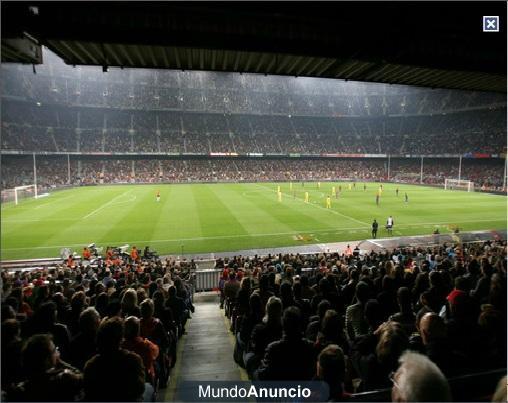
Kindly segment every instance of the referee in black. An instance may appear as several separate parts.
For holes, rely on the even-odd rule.
[[[372,224],[372,235],[373,239],[375,239],[377,238],[378,224],[375,218]]]

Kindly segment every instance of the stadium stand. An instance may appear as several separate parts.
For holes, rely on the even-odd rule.
[[[281,255],[217,259],[214,266],[222,271],[221,293],[236,341],[234,359],[254,379],[284,379],[285,372],[274,369],[285,366],[275,349],[292,349],[305,338],[309,356],[296,355],[294,361],[302,380],[312,380],[319,353],[334,345],[341,351],[340,362],[319,361],[337,376],[342,373],[343,385],[330,384],[335,397],[355,401],[385,401],[391,385],[388,374],[398,368],[398,360],[405,348],[427,356],[449,380],[453,397],[460,400],[466,396],[464,388],[467,384],[468,400],[481,400],[491,395],[506,366],[506,241],[463,244],[446,244],[431,248],[404,248],[368,254],[362,257],[340,253],[313,255]],[[108,259],[90,267],[75,263],[31,271],[2,271],[2,351],[12,359],[2,359],[2,390],[8,401],[40,400],[40,384],[56,386],[44,389],[45,399],[74,401],[83,396],[91,400],[104,400],[108,389],[96,366],[107,361],[109,370],[125,374],[124,367],[128,365],[133,378],[125,388],[117,386],[114,393],[126,400],[153,399],[156,393],[166,387],[172,367],[185,357],[176,357],[178,339],[184,334],[187,320],[193,311],[193,263],[139,256],[140,266],[133,265],[132,258],[107,252]],[[119,347],[125,327],[127,341]],[[324,377],[331,384],[333,378]]]

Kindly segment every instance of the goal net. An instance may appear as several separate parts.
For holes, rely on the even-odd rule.
[[[471,181],[467,180],[449,179],[445,179],[445,183],[444,188],[446,190],[464,190],[469,192],[474,191],[474,183]]]
[[[32,185],[18,186],[12,189],[8,189],[2,190],[1,195],[1,200],[3,203],[11,201],[14,201],[17,206],[22,200],[30,198],[37,198],[38,196],[37,189],[37,185],[33,184]]]

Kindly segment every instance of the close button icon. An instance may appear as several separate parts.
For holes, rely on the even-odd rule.
[[[499,32],[499,16],[483,16],[483,32]]]

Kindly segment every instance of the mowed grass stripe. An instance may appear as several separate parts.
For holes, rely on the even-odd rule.
[[[273,209],[277,207],[270,203],[268,208],[263,208],[262,201],[258,197],[253,198],[244,196],[244,187],[241,185],[233,185],[217,187],[211,187],[215,194],[220,198],[222,202],[230,211],[246,230],[250,234],[254,234],[273,231],[276,232],[289,232],[294,229],[286,222],[280,219],[273,214]]]
[[[105,188],[103,193],[94,191],[88,192],[89,188],[81,188],[75,189],[77,202],[61,203],[53,205],[50,211],[41,212],[42,209],[35,210],[36,205],[42,204],[44,199],[38,199],[36,203],[31,204],[31,208],[22,215],[14,211],[7,211],[2,213],[2,249],[12,247],[21,244],[28,246],[55,245],[59,245],[63,241],[70,239],[76,239],[76,235],[80,234],[87,228],[80,219],[83,213],[90,210],[90,206],[94,207],[104,203],[118,192],[126,190]],[[35,219],[38,218],[41,220],[27,223],[10,223],[11,220]],[[66,238],[64,233],[68,233],[71,238]]]
[[[197,212],[201,226],[201,236],[233,234],[250,234],[232,213],[227,205],[223,202],[223,198],[218,196],[214,190],[223,186],[225,186],[220,184],[202,184],[192,188]]]
[[[277,202],[276,187],[272,190],[271,186],[258,185],[259,195],[277,205],[279,209],[277,212],[279,219],[288,220],[294,229],[311,230],[315,228],[325,227],[331,229],[338,226],[349,225],[352,223],[339,215],[332,214],[329,210],[318,209],[312,204],[305,204],[303,200],[298,198],[294,199],[292,195],[287,194],[283,194],[283,202]],[[358,226],[358,223],[353,224]]]
[[[119,240],[128,238],[130,232],[128,217],[131,211],[135,211],[137,204],[137,198],[136,194],[140,191],[134,187],[129,188],[121,187],[116,187],[107,191],[109,199],[97,207],[96,212],[86,218],[79,219],[71,224],[64,227],[60,233],[56,234],[49,238],[43,243],[46,245],[56,245],[64,243],[68,239],[77,239],[85,245],[94,242],[99,245],[108,246],[103,244],[114,237]],[[101,196],[100,200],[104,200]]]

